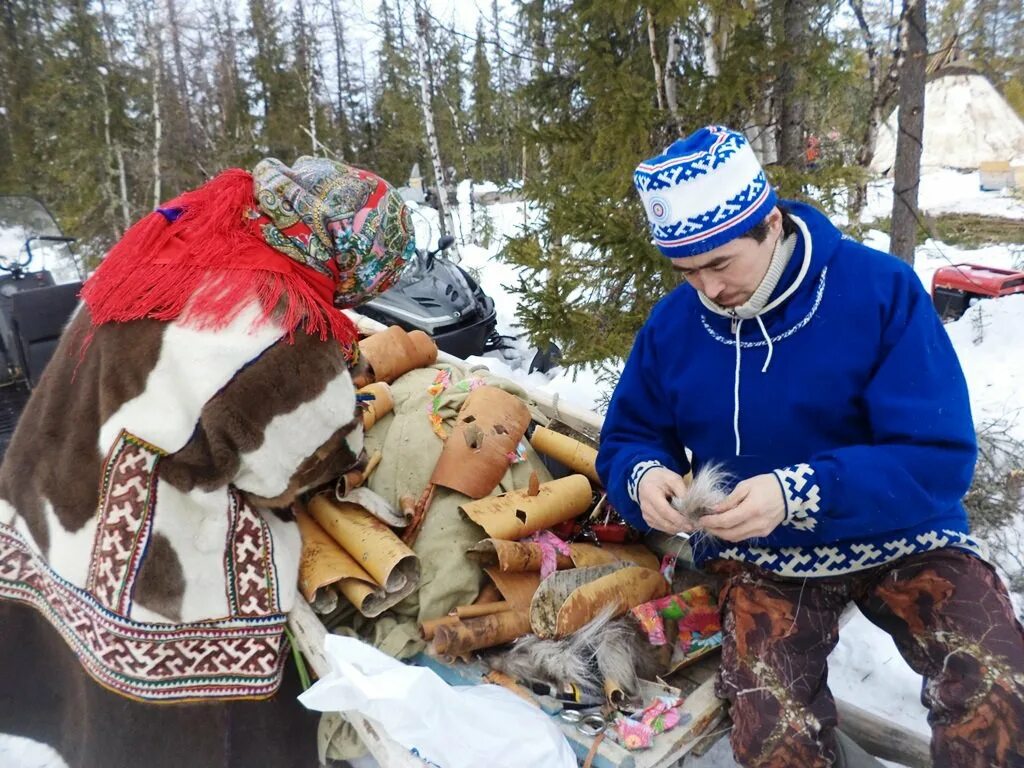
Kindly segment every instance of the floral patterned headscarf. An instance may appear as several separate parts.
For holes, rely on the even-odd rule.
[[[252,213],[266,243],[283,254],[322,273],[333,281],[336,287],[334,302],[340,309],[358,306],[391,287],[415,250],[414,233],[408,210],[398,193],[384,180],[372,173],[324,158],[301,157],[290,167],[275,158],[264,159],[253,169],[254,195],[259,208]]]

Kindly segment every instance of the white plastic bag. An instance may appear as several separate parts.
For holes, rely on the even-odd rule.
[[[430,669],[406,665],[355,639],[328,634],[324,648],[332,666],[331,672],[298,698],[308,708],[323,712],[358,712],[378,723],[391,738],[440,768],[524,768],[576,768],[578,762],[571,748],[552,720],[540,710],[499,686],[487,685],[451,687]]]

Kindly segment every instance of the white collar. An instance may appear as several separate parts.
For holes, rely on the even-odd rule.
[[[779,239],[774,250],[768,270],[752,296],[744,304],[737,307],[728,308],[718,304],[701,292],[697,291],[698,296],[705,307],[716,314],[736,319],[750,319],[763,314],[780,305],[796,291],[808,273],[811,261],[812,247],[811,239],[805,223],[797,216],[790,214],[791,219],[797,227],[805,245],[803,259],[800,270],[790,286],[772,301],[768,302],[793,254],[797,243],[797,233],[792,234],[788,237]]]

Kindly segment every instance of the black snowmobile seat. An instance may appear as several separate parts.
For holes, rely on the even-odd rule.
[[[82,284],[77,282],[18,292],[13,297],[12,315],[25,377],[30,387],[35,387],[46,365],[56,348],[63,329],[69,321],[77,305]]]

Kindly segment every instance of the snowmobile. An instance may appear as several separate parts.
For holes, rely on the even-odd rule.
[[[0,196],[0,457],[5,450],[30,391],[37,383],[57,344],[62,331],[76,307],[81,286],[79,270],[70,246],[74,239],[64,236],[54,218],[42,203],[34,198],[21,196]]]
[[[496,327],[496,314],[494,302],[483,290],[476,279],[446,254],[456,240],[450,235],[441,236],[434,250],[418,249],[414,263],[407,266],[395,286],[359,309],[359,313],[386,325],[398,325],[407,331],[419,329],[432,336],[441,350],[459,358],[483,355],[489,352],[511,350],[515,338],[499,334]],[[558,346],[551,342],[547,347],[536,352],[530,363],[529,371],[547,372],[561,362],[562,353]],[[406,187],[401,190],[407,200],[428,204],[430,199],[415,195],[416,190]]]
[[[445,255],[454,243],[453,236],[447,235],[441,238],[434,250],[419,249],[415,260],[405,268],[399,280],[393,287],[359,309],[359,313],[386,325],[398,325],[407,331],[419,329],[432,336],[440,349],[461,358],[502,349],[506,342],[496,331],[496,314],[493,300],[487,296],[471,274]]]

